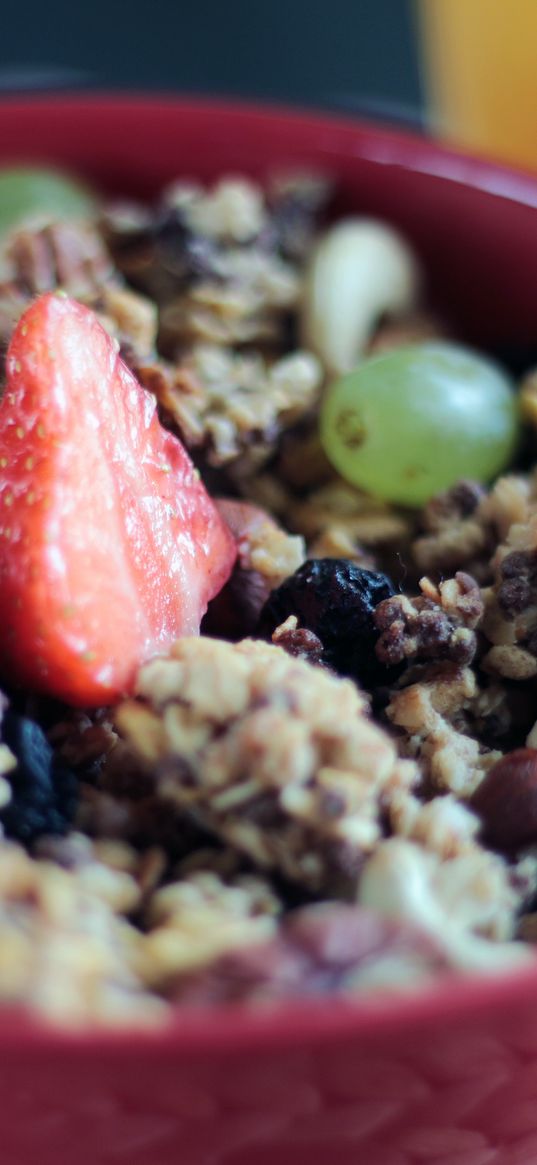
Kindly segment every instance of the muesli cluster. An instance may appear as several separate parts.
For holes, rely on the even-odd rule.
[[[372,355],[448,334],[449,326],[424,312],[417,260],[395,233],[373,224],[366,233],[363,318],[350,329],[340,313],[318,345],[314,324],[331,287],[313,295],[311,256],[323,241],[331,191],[326,180],[300,174],[260,184],[230,176],[209,187],[181,180],[167,188],[153,207],[114,202],[86,221],[24,225],[2,241],[0,339],[5,351],[17,320],[37,295],[58,289],[93,309],[142,385],[155,395],[162,424],[182,438],[236,542],[237,560],[229,581],[209,605],[200,636],[187,635],[141,669],[131,698],[91,711],[3,685],[0,755],[0,999],[64,1022],[165,1022],[171,1004],[264,1003],[325,993],[407,989],[449,971],[494,971],[530,961],[537,924],[537,477],[514,464],[489,487],[465,478],[419,507],[396,505],[339,477],[319,437],[318,410],[329,378]],[[529,376],[520,393],[530,432],[535,420],[535,380]],[[324,253],[323,279],[342,261],[332,245]]]

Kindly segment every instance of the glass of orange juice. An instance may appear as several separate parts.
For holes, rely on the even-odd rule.
[[[418,7],[425,71],[425,79],[433,128],[442,136],[458,144],[494,158],[537,169],[537,0],[419,0]]]

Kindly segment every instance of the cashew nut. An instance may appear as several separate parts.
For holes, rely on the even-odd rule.
[[[339,222],[327,231],[317,244],[306,272],[301,322],[303,344],[318,354],[330,376],[349,372],[358,362],[381,315],[406,311],[415,305],[419,282],[419,273],[416,259],[407,244],[395,230],[374,219],[351,218]]]

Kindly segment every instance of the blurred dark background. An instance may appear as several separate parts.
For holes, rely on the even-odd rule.
[[[3,19],[0,46],[0,87],[3,91],[77,86],[122,89],[156,89],[280,100],[407,120],[419,117],[420,89],[411,0],[217,0],[133,0],[128,6],[119,0],[91,0],[90,5],[56,0],[39,5],[31,3],[10,6],[9,19]]]

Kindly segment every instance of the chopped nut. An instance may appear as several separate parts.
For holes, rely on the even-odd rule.
[[[414,841],[437,854],[443,859],[451,858],[473,849],[479,826],[478,817],[451,794],[436,796],[430,801],[423,803],[413,794],[404,789],[391,797],[389,809],[389,819],[393,832],[398,836]]]
[[[304,562],[305,550],[303,540],[298,536],[289,535],[263,510],[248,503],[232,499],[219,499],[216,503],[221,514],[231,529],[237,544],[238,558],[232,574],[225,587],[211,603],[203,625],[204,633],[234,640],[242,638],[255,630],[260,612],[271,591]]]
[[[243,178],[232,179],[226,178],[218,183],[211,192],[203,193],[184,202],[186,220],[191,229],[198,234],[228,242],[246,243],[260,233],[266,222],[261,189]],[[170,190],[167,195],[170,200]]]
[[[305,556],[305,549],[303,541],[300,536],[289,534],[280,527],[271,516],[261,509],[245,502],[232,499],[221,499],[216,501],[220,512],[236,537],[241,567],[245,570],[255,571],[265,579],[269,590],[277,586],[300,566]]]
[[[10,237],[6,257],[8,277],[16,282],[30,297],[60,287],[76,298],[85,298],[93,296],[114,277],[113,265],[98,231],[89,223],[70,223],[66,221],[49,225],[38,230],[23,230]]]
[[[419,279],[416,261],[405,242],[396,232],[379,221],[355,218],[343,220],[328,229],[313,252],[306,274],[302,311],[302,330],[307,346],[316,351],[330,375],[338,375],[354,368],[366,348],[377,321],[386,313],[405,312],[414,305]]]
[[[322,642],[313,632],[305,628],[299,628],[296,616],[289,616],[285,622],[276,628],[272,635],[272,643],[277,646],[282,647],[289,655],[307,660],[311,663],[321,664],[324,650]]]
[[[308,558],[347,558],[365,569],[378,570],[378,564],[372,553],[367,551],[356,541],[352,539],[344,526],[333,526],[325,530],[310,542],[308,546]]]
[[[90,223],[59,222],[39,229],[25,229],[9,235],[0,258],[2,273],[0,288],[0,344],[6,348],[16,323],[35,295],[61,287],[70,295],[98,309],[103,290],[118,284],[118,277],[102,239],[96,228]]]
[[[487,842],[497,848],[509,850],[537,840],[537,750],[532,748],[520,748],[502,757],[489,771],[473,795],[471,805],[481,818]]]
[[[375,649],[379,659],[389,666],[408,660],[451,660],[460,664],[470,664],[476,652],[477,641],[474,631],[483,614],[483,605],[478,584],[468,575],[458,571],[455,578],[446,580],[437,587],[426,578],[420,581],[422,596],[412,599],[400,594],[384,600],[376,609],[374,617],[376,626],[381,633]]]
[[[509,680],[523,681],[531,678],[537,674],[537,659],[535,655],[515,645],[499,645],[492,648],[482,659],[481,665],[485,671],[499,675]]]

